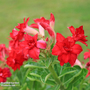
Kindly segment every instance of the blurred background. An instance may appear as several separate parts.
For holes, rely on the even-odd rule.
[[[87,48],[90,49],[90,0],[0,0],[0,44],[3,43],[8,47],[8,40],[9,34],[15,26],[17,26],[18,23],[22,23],[23,22],[23,18],[26,17],[26,18],[30,17],[30,20],[28,24],[29,25],[33,23],[33,19],[42,17],[42,16],[49,20],[50,16],[50,13],[53,13],[55,17],[55,32],[57,32],[61,33],[66,37],[71,34],[67,27],[68,27],[72,25],[76,28],[77,28],[82,25],[85,31],[85,35],[89,37],[87,37],[88,41],[88,47],[80,43],[80,44],[83,48],[83,52],[78,56],[79,60],[83,61],[83,55],[86,50],[87,52]]]

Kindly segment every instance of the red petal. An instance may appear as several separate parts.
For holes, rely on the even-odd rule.
[[[77,58],[77,55],[75,54],[70,54],[70,57],[69,62],[71,65],[72,66],[73,66]]]
[[[88,40],[85,41],[81,40],[77,40],[80,42],[86,45],[87,46],[88,46],[87,43],[84,43]]]
[[[49,28],[49,25],[48,24],[44,22],[40,22],[40,25],[46,30],[48,26]]]
[[[60,65],[63,66],[64,64],[64,62],[62,61],[60,61]]]
[[[32,36],[28,35],[30,34],[25,34],[24,36],[25,40],[31,40]]]
[[[35,36],[33,37],[36,44],[37,44],[37,42],[38,34],[35,34],[37,35],[33,35]]]
[[[38,23],[42,21],[43,20],[38,18],[33,20],[35,21],[33,22]]]
[[[67,54],[62,54],[62,58],[63,62],[67,63],[70,58],[70,54],[69,53]]]
[[[44,29],[48,31],[48,32],[51,37],[55,37],[55,33],[52,29],[47,23],[41,22],[40,24]]]
[[[84,59],[90,58],[90,52],[85,52],[84,55]]]
[[[58,41],[61,42],[66,38],[62,35],[63,34],[57,33],[56,38],[57,43]]]
[[[58,57],[59,62],[60,60],[60,65],[63,66],[64,65],[64,61],[62,59],[60,54]]]
[[[55,45],[52,50],[52,54],[55,55],[60,55],[61,53],[61,52],[58,46],[56,45]]]
[[[72,26],[68,28],[70,29],[70,30],[73,35],[75,34],[75,28]]]
[[[31,24],[30,27],[35,28],[39,29],[37,28],[39,28],[37,24]]]
[[[29,50],[29,54],[31,58],[35,59],[39,59],[40,50],[38,48],[34,47],[33,49]]]
[[[50,17],[50,23],[51,21],[55,22],[55,18],[53,14],[51,12]]]
[[[72,53],[77,54],[81,53],[83,50],[81,46],[77,44],[75,44],[72,48]]]

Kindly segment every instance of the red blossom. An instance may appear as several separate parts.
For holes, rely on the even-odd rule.
[[[72,25],[71,27],[69,27],[70,30],[72,34],[73,39],[76,41],[77,41],[81,42],[87,46],[86,41],[87,41],[86,37],[88,37],[84,35],[84,33],[83,26],[79,26],[81,27],[75,29]]]
[[[50,16],[50,25],[52,29],[54,29],[55,19],[54,15],[51,13]]]
[[[68,61],[71,65],[72,66],[73,66],[77,58],[77,55],[81,53],[82,49],[82,47],[80,45],[76,44],[75,44],[74,40],[70,37],[68,37],[66,38],[59,33],[57,33],[56,40],[57,41],[55,45],[52,50],[52,54],[58,56],[58,60],[60,61],[60,65],[63,66],[65,62],[66,64]]]
[[[24,35],[24,32],[18,31],[15,29],[13,29],[11,34],[10,32],[10,37],[14,40],[22,40]]]
[[[50,27],[51,26],[46,23],[42,22],[40,24],[47,32],[48,30],[49,35],[54,38],[55,38],[55,34],[54,30]]]
[[[1,61],[5,60],[5,56],[8,56],[8,48],[6,48],[5,44],[0,44],[0,59]]]
[[[90,58],[90,49],[86,49],[89,51],[87,52],[85,52],[84,55],[84,59]]]
[[[39,59],[40,49],[38,48],[45,49],[47,44],[45,43],[46,42],[41,40],[37,41],[37,33],[35,36],[31,36],[27,34],[25,36],[25,40],[20,43],[20,47],[24,48],[23,49],[24,54],[25,58],[28,54],[30,56],[28,57],[35,59]]]
[[[18,31],[15,29],[13,29],[11,34],[10,32],[10,37],[13,39],[9,41],[9,49],[11,50],[13,48],[17,48],[19,45],[19,43],[22,39],[23,41],[24,36],[24,32]]]
[[[47,23],[49,26],[50,22],[51,21],[44,19],[46,18],[42,17],[39,19],[40,18],[34,19],[34,22],[36,23],[34,23],[29,26],[35,28],[39,29],[41,21],[42,22]]]
[[[38,31],[34,29],[29,26],[28,25],[29,18],[28,17],[25,22],[25,19],[24,17],[24,23],[17,24],[19,25],[15,27],[18,28],[20,32],[24,33],[24,32],[27,33],[34,35],[38,33]],[[21,34],[22,33],[20,33],[20,34]]]
[[[18,28],[20,31],[25,32],[24,29],[25,28],[28,26],[28,22],[30,18],[29,16],[26,20],[26,22],[24,17],[24,23],[23,23],[18,24],[18,26],[15,27]]]
[[[44,17],[42,17],[39,19],[38,17],[37,19],[34,19],[34,21],[35,23],[30,25],[30,27],[33,27],[33,28],[38,28],[40,33],[41,32],[40,27],[44,28],[45,30],[48,31],[49,34],[51,37],[55,38],[55,33],[53,29],[54,29],[55,18],[54,18],[54,15],[52,13],[50,14],[50,20],[46,20]],[[43,33],[44,31],[42,31]],[[42,30],[43,30],[43,29]]]
[[[10,66],[15,72],[16,69],[20,69],[20,66],[22,66],[24,61],[25,61],[25,59],[22,52],[17,52],[20,50],[14,50],[12,49],[9,53],[9,57],[8,57],[6,62],[8,66]]]
[[[4,69],[0,68],[0,84],[2,82],[6,82],[7,78],[7,77],[11,77],[11,73],[9,69],[10,68],[2,68]]]

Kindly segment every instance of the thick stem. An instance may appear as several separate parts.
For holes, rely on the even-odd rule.
[[[56,73],[51,64],[50,64],[49,68],[48,68],[56,82],[59,84],[60,84],[60,81]]]
[[[65,90],[64,84],[63,86],[62,83],[59,79],[56,73],[51,64],[50,64],[49,68],[48,68],[56,82],[56,83],[60,85],[60,90]]]

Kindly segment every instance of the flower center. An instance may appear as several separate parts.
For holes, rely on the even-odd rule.
[[[0,73],[0,76],[2,76],[2,73]]]

